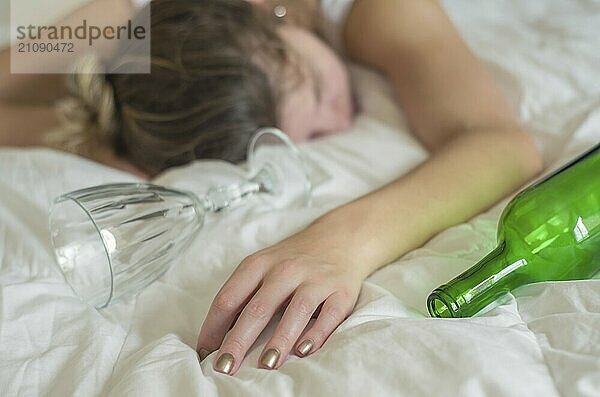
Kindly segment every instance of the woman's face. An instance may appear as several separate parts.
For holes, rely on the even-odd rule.
[[[299,84],[284,92],[279,115],[282,130],[297,142],[323,135],[337,133],[348,129],[352,124],[354,116],[357,111],[356,101],[351,88],[348,71],[345,65],[332,49],[315,35],[304,29],[288,25],[282,25],[279,29],[280,34],[284,40],[300,57],[304,77]]]

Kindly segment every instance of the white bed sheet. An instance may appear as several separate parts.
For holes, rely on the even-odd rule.
[[[600,396],[600,280],[537,284],[521,288],[484,316],[468,319],[431,319],[426,315],[425,298],[432,289],[469,267],[493,248],[497,220],[509,197],[476,218],[442,232],[425,245],[372,274],[364,283],[355,311],[332,335],[322,349],[304,360],[291,355],[278,371],[256,369],[257,360],[280,315],[263,332],[235,377],[216,373],[212,368],[213,353],[200,365],[194,350],[198,331],[214,295],[243,257],[298,230],[323,212],[392,180],[426,159],[426,152],[408,132],[393,102],[391,89],[376,73],[352,67],[366,109],[350,133],[305,145],[304,150],[321,171],[313,208],[270,209],[268,201],[257,198],[219,218],[211,218],[191,247],[166,275],[143,291],[136,299],[119,303],[99,313],[80,302],[66,285],[53,261],[47,230],[47,212],[50,201],[60,193],[100,183],[132,181],[136,178],[71,155],[43,149],[0,149],[0,395],[73,395],[330,396],[334,395],[405,396]],[[600,1],[487,1],[447,0],[444,4],[471,46],[486,62],[533,133],[550,171],[600,140],[600,39],[596,32],[600,22]],[[204,161],[165,173],[153,182],[200,192],[227,176],[226,164]]]

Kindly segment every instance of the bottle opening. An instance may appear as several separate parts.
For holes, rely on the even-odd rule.
[[[435,293],[432,293],[428,298],[428,310],[431,316],[441,318],[451,318],[455,317],[450,305],[445,302],[443,298],[439,296]]]

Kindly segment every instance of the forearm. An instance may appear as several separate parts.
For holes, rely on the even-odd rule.
[[[501,199],[521,186],[539,172],[541,167],[537,154],[521,131],[497,130],[493,131],[476,131],[459,135],[434,154],[424,163],[402,177],[381,189],[337,209],[316,221],[310,228],[328,230],[340,247],[345,247],[343,260],[351,266],[357,266],[365,277],[383,265],[422,245],[434,235],[453,225],[463,222],[490,207]]]
[[[59,75],[47,74],[43,75],[25,74],[12,74],[10,57],[12,49],[8,48],[0,52],[0,103],[23,104],[35,105],[36,104],[46,104],[66,94],[66,87],[64,83],[64,75]]]
[[[431,153],[429,160],[406,175],[382,189],[337,210],[316,222],[317,228],[329,223],[345,233],[340,237],[350,249],[344,258],[354,266],[359,266],[365,275],[414,248],[419,247],[434,235],[448,227],[471,218],[521,186],[541,170],[542,164],[539,154],[529,135],[523,129],[489,73],[464,42],[438,3],[433,0],[356,0],[344,31],[346,47],[352,57],[378,69],[387,75],[396,90],[396,97],[406,116],[413,133]]]
[[[57,126],[59,121],[53,108],[48,106],[30,106],[8,105],[0,104],[0,146],[21,146],[44,145],[43,132]]]

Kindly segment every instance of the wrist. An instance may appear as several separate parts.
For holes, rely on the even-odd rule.
[[[307,229],[314,240],[314,244],[321,245],[321,250],[327,250],[327,255],[332,261],[343,264],[357,274],[361,279],[365,279],[377,268],[381,265],[380,253],[386,251],[377,245],[382,241],[371,231],[370,220],[367,212],[362,209],[362,199],[338,208],[322,216],[310,224]]]

